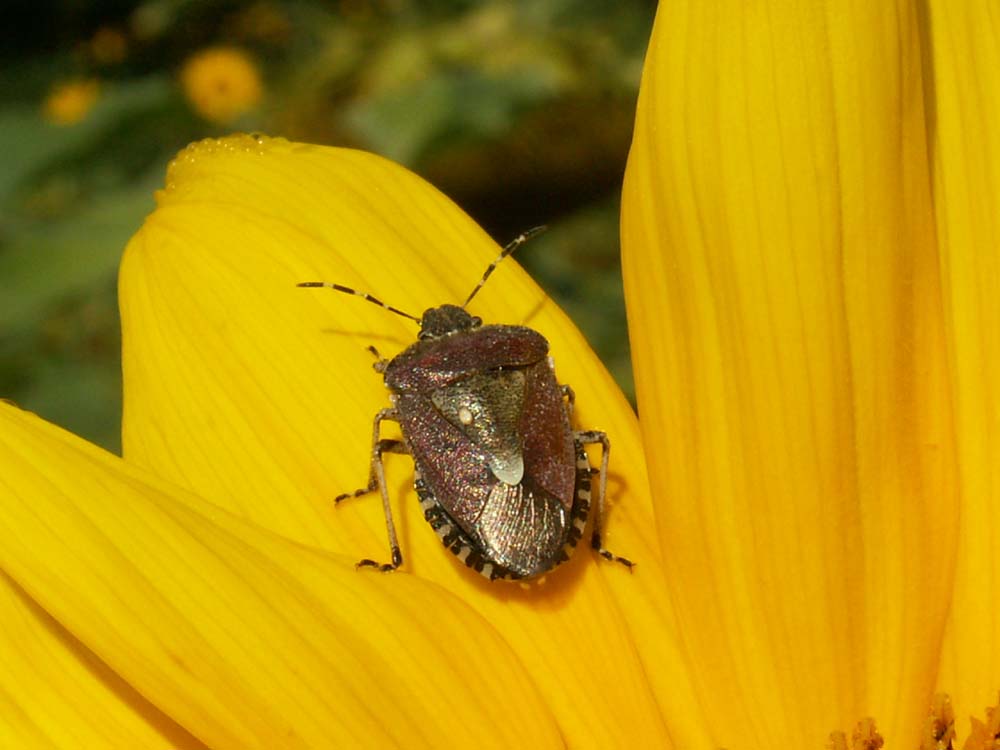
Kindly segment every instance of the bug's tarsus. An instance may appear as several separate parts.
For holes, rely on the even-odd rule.
[[[409,453],[401,440],[395,440],[391,438],[384,438],[380,440],[376,431],[372,451],[372,466],[368,476],[368,484],[351,492],[345,492],[332,499],[335,504],[350,497],[360,497],[378,489],[378,477],[375,473],[375,461],[382,462],[382,453],[401,453],[405,455]],[[377,422],[375,429],[378,430]]]
[[[629,572],[631,573],[636,564],[632,561],[626,558],[616,555],[603,547],[600,532],[595,530],[592,536],[591,544],[593,549],[603,558],[609,561],[616,562],[621,564],[628,568]]]
[[[320,281],[309,281],[296,283],[296,287],[307,288],[328,288],[336,291],[361,297],[367,301],[377,305],[396,314],[414,321],[421,324],[421,318],[418,317],[387,304],[370,294],[353,289],[339,284]]]
[[[461,307],[466,308],[473,298],[484,285],[489,277],[500,263],[504,259],[510,255],[526,242],[530,239],[545,231],[547,227],[543,225],[525,231],[506,245],[500,254],[487,268],[479,282],[466,299]]]
[[[395,557],[393,563],[382,563],[369,559],[363,559],[357,562],[355,566],[357,570],[363,567],[373,567],[382,572],[392,572],[402,565],[402,560],[401,555],[399,555],[397,550],[398,563],[395,561]]]
[[[337,495],[334,499],[334,503],[338,504],[346,499],[359,497],[369,493],[376,489],[376,486],[370,485],[356,490],[352,492],[344,493]]]
[[[352,491],[339,494],[334,499],[334,503],[337,504],[347,499],[360,497],[370,493],[378,488],[378,480],[373,467],[370,471],[369,479],[367,485]],[[384,451],[384,447],[379,445],[373,445],[373,460],[376,452],[380,453]]]
[[[364,567],[373,567],[377,569],[381,572],[390,572],[399,568],[403,564],[403,559],[398,545],[394,545],[391,550],[391,563],[382,563],[366,558],[359,561],[355,564],[356,569]]]
[[[393,439],[380,439],[373,447],[373,462],[376,460],[381,461],[381,455],[385,453],[408,454],[404,444],[401,440]],[[334,503],[338,504],[342,501],[349,498],[356,498],[372,492],[378,488],[378,479],[375,473],[374,464],[367,485],[351,492],[343,493],[334,498]]]

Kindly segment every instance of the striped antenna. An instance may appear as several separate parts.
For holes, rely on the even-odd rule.
[[[341,292],[361,297],[366,300],[394,313],[412,320],[420,324],[421,319],[387,304],[367,293],[358,291],[338,284],[318,281],[302,282],[295,285],[298,287],[315,288],[320,287],[329,288]]]
[[[530,239],[545,231],[547,227],[543,225],[528,230],[517,237],[504,247],[500,255],[489,265],[478,284],[472,291],[462,306],[463,308],[467,307],[473,298],[484,285],[489,277],[502,260],[509,256],[522,245]]]

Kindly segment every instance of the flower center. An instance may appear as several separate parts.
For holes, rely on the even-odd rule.
[[[934,697],[918,749],[919,750],[1000,750],[1000,705],[985,709],[985,719],[970,717],[971,730],[963,745],[956,744],[955,713],[949,697],[943,693]],[[832,732],[826,750],[877,750],[885,746],[885,741],[876,729],[874,719],[866,718],[858,722],[849,740],[842,731]]]

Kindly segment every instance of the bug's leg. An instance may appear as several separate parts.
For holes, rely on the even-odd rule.
[[[393,439],[380,439],[380,425],[382,421],[397,421],[395,409],[387,408],[379,411],[374,418],[370,470],[367,485],[351,492],[343,493],[334,498],[334,502],[338,504],[345,499],[359,497],[374,491],[379,485],[379,480],[376,470],[376,465],[381,465],[381,454],[386,453],[409,454],[402,441]]]
[[[379,563],[370,559],[363,559],[357,563],[357,567],[375,567],[384,572],[394,570],[402,564],[402,558],[396,534],[386,486],[382,454],[387,452],[398,453],[408,453],[402,441],[389,439],[380,439],[380,422],[387,420],[396,421],[397,416],[394,408],[387,408],[379,411],[374,418],[371,463],[368,485],[352,493],[346,493],[335,498],[335,502],[351,497],[357,497],[379,488],[381,494],[391,555],[391,563]]]
[[[574,433],[575,440],[579,445],[595,444],[600,443],[602,447],[601,465],[599,471],[599,483],[598,496],[595,511],[591,546],[604,558],[624,565],[631,571],[635,564],[629,559],[616,555],[603,547],[602,540],[602,525],[605,512],[605,501],[607,482],[607,474],[610,450],[610,442],[606,434],[601,431],[584,431]]]
[[[368,345],[367,350],[375,356],[376,360],[373,364],[373,369],[379,373],[383,373],[388,365],[389,360],[381,356],[381,355],[374,345]]]
[[[560,385],[560,388],[562,395],[566,400],[566,408],[567,414],[571,422],[572,422],[575,404],[575,394],[571,387],[568,384]]]

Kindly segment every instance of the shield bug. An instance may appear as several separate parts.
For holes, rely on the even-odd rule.
[[[336,497],[337,502],[379,489],[385,514],[391,557],[387,564],[364,558],[357,564],[390,571],[403,564],[384,478],[383,453],[408,453],[414,461],[415,486],[426,519],[443,542],[463,563],[490,579],[522,579],[538,576],[567,560],[583,533],[591,505],[591,477],[596,473],[599,478],[591,545],[602,557],[632,567],[633,563],[604,549],[601,535],[610,444],[605,432],[572,430],[574,395],[570,386],[558,384],[545,337],[529,327],[513,325],[486,325],[465,310],[500,262],[544,227],[525,232],[509,243],[487,269],[462,306],[446,304],[428,309],[419,318],[382,302],[369,294],[328,282],[301,282],[298,287],[323,287],[360,297],[420,324],[418,340],[389,361],[369,346],[390,393],[391,407],[380,410],[374,418],[369,482],[364,488]],[[403,440],[381,439],[381,423],[395,420],[400,426]],[[602,445],[600,470],[592,470],[584,445]]]

